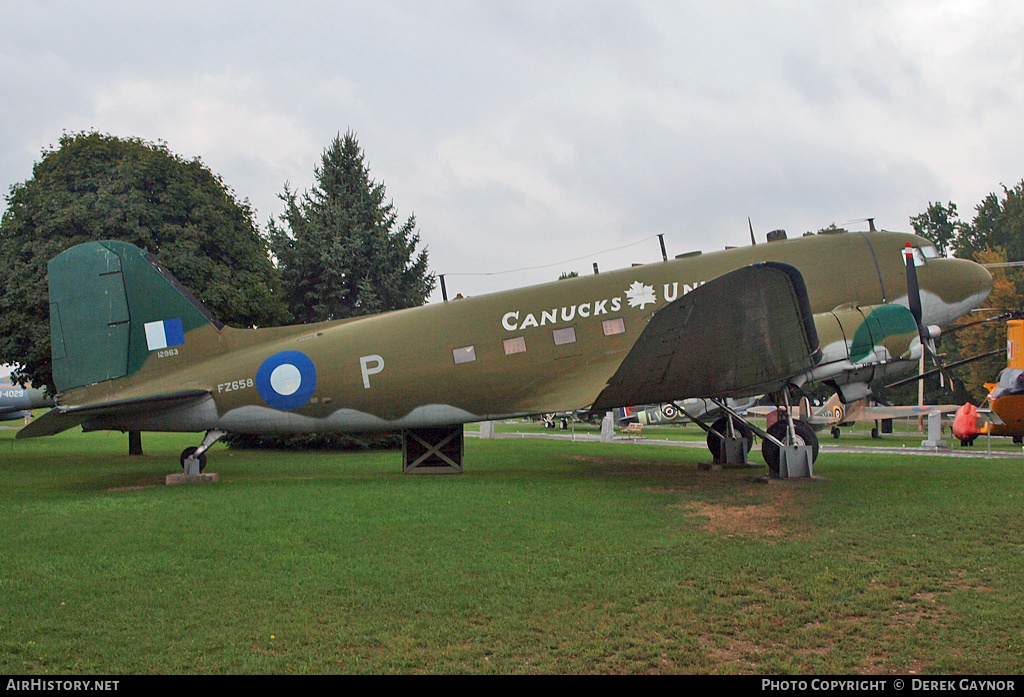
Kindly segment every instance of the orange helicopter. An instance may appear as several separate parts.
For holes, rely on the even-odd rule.
[[[1024,443],[1024,319],[1012,319],[1007,321],[1007,367],[1000,372],[998,382],[984,384],[989,393],[986,399],[990,407],[988,411],[979,409],[969,402],[963,405],[956,413],[953,424],[953,434],[964,445],[971,445],[979,435],[988,435],[1012,437],[1015,443]]]

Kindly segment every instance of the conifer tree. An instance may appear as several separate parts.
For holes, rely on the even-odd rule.
[[[300,196],[286,185],[281,197],[287,208],[277,223],[270,221],[271,246],[281,273],[285,299],[296,322],[306,322],[339,319],[422,305],[435,286],[435,277],[428,270],[426,250],[416,251],[420,240],[413,215],[400,225],[394,204],[386,198],[384,184],[372,181],[364,155],[353,132],[335,138],[323,152],[320,164],[314,171],[316,181],[311,190]]]

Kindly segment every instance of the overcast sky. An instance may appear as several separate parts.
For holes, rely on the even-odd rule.
[[[287,181],[299,192],[313,185],[313,168],[331,139],[351,128],[358,136],[374,179],[384,182],[401,218],[414,213],[434,271],[447,274],[448,291],[473,295],[556,278],[562,270],[589,273],[595,260],[603,271],[661,258],[655,234],[664,233],[669,255],[749,243],[748,215],[760,240],[770,229],[785,228],[792,235],[870,217],[884,229],[910,230],[909,219],[933,201],[955,201],[966,219],[986,194],[1024,179],[1024,3],[1014,0],[986,2],[897,0],[844,2],[578,2],[540,1],[424,2],[33,2],[0,0],[0,181],[5,189],[30,177],[33,164],[63,133],[88,130],[165,142],[174,153],[202,161],[255,209],[260,227],[283,211],[278,195]],[[546,267],[492,276],[455,275]]]

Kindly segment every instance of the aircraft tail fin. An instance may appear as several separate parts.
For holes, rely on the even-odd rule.
[[[85,243],[66,250],[49,262],[51,348],[54,382],[59,392],[132,375],[139,371],[155,351],[167,356],[176,356],[184,351],[188,334],[203,327],[210,327],[216,334],[223,326],[153,256],[131,244],[115,241]]]

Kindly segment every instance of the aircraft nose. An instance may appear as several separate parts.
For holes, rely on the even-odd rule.
[[[993,277],[985,267],[970,260],[952,258],[938,260],[937,266],[941,269],[935,289],[947,312],[952,310],[956,317],[977,307],[988,297],[993,287]]]
[[[965,268],[961,272],[964,282],[969,288],[973,287],[972,296],[977,296],[979,304],[985,300],[991,292],[993,288],[993,278],[990,272],[982,265],[969,260],[959,260]]]

